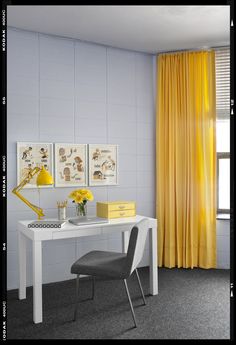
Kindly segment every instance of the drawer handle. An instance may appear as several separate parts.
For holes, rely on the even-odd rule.
[[[122,209],[126,207],[124,205],[120,205],[119,208]]]
[[[120,216],[126,215],[125,214],[125,212],[120,212]]]

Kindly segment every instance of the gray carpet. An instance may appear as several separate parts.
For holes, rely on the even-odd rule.
[[[32,287],[27,288],[27,299],[19,301],[17,297],[17,290],[8,291],[8,310],[7,339],[139,339],[230,339],[229,270],[177,269],[159,269],[159,294],[155,296],[148,295],[148,285],[149,279],[148,268],[141,268],[139,272],[147,302],[147,306],[142,306],[142,304],[135,275],[130,277],[128,282],[139,328],[133,328],[133,322],[123,282],[119,281],[107,281],[100,279],[96,282],[95,295],[95,300],[86,300],[91,294],[91,282],[87,277],[80,281],[80,299],[85,301],[79,304],[77,322],[72,322],[74,308],[75,280],[48,284],[43,286],[43,304],[44,322],[40,324],[33,324],[32,319]]]

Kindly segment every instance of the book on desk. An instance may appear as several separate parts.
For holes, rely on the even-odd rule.
[[[28,223],[28,228],[61,228],[66,224],[66,221],[64,220],[37,220],[39,221],[34,221],[29,224]]]

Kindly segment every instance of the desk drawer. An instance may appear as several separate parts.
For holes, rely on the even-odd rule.
[[[136,215],[136,213],[134,209],[132,210],[116,211],[110,211],[108,215],[108,218],[115,218],[132,217]]]
[[[56,239],[71,238],[75,238],[93,235],[99,235],[102,233],[102,229],[101,227],[97,227],[93,228],[94,227],[88,228],[81,228],[77,227],[77,229],[73,230],[59,230],[54,232],[53,235],[52,239]]]
[[[110,204],[108,205],[108,209],[109,213],[111,211],[117,211],[130,210],[135,209],[135,203],[133,202],[129,202],[127,203],[117,204],[113,203],[115,204]]]

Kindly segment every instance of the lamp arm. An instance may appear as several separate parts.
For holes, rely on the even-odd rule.
[[[41,168],[36,167],[34,168],[29,170],[28,175],[21,181],[19,185],[12,190],[12,192],[14,191],[18,191],[22,189],[26,184],[30,182],[30,181],[33,177],[40,169]]]
[[[39,166],[34,168],[30,170],[27,177],[25,177],[25,179],[21,181],[19,185],[12,190],[12,193],[16,195],[18,197],[28,206],[35,212],[37,213],[39,219],[44,216],[43,209],[31,203],[24,197],[20,194],[20,190],[32,179],[34,175],[38,173],[40,170]]]
[[[11,191],[18,197],[27,205],[38,215],[38,219],[39,219],[44,216],[44,214],[42,208],[39,207],[31,203],[25,198],[17,191],[13,191],[15,190]]]

